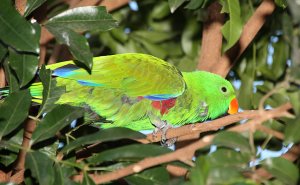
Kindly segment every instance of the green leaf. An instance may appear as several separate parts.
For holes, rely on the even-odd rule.
[[[109,13],[107,13],[106,8],[102,6],[84,6],[86,7],[81,7],[70,9],[59,14],[51,18],[46,24],[47,28],[48,27],[63,29],[67,28],[73,31],[79,32],[83,32],[89,30],[106,31],[111,29],[117,26],[117,23]]]
[[[157,21],[153,20],[149,20],[149,25],[151,28],[151,29],[159,31],[169,32],[173,32],[174,30],[173,26],[172,22],[173,23],[171,19],[162,19],[164,20]]]
[[[206,1],[204,0],[190,0],[190,1],[185,7],[185,8],[194,10],[200,8],[202,4]]]
[[[19,80],[20,86],[20,87],[24,87],[26,85],[32,80],[36,73],[38,66],[38,60],[39,60],[37,55],[27,54],[23,53],[23,54],[16,52],[12,50],[9,50],[9,64],[11,68],[15,71]]]
[[[45,0],[27,0],[26,6],[25,9],[24,16],[26,17],[32,12],[40,6],[45,2],[47,1]]]
[[[125,138],[128,139],[134,139],[143,138],[146,136],[138,132],[134,131],[130,129],[121,127],[117,127],[115,128],[110,128],[98,131],[98,132],[85,136],[79,138],[69,144],[62,149],[62,152],[67,152],[71,150],[75,149],[81,146],[82,146],[99,142],[113,141]]]
[[[8,50],[6,46],[4,46],[0,41],[0,63],[2,63],[2,61],[3,61],[5,57],[8,52]]]
[[[156,57],[164,59],[168,54],[167,50],[166,50],[162,47],[160,45],[154,44],[145,39],[139,39],[139,42],[143,43],[142,44],[148,52],[152,55],[156,56]]]
[[[186,0],[168,0],[169,5],[170,7],[171,13],[174,13],[176,9],[180,7]]]
[[[42,104],[39,111],[39,115],[40,115],[49,111],[55,106],[57,105],[53,104],[58,100],[63,93],[65,93],[65,87],[63,86],[56,87],[56,80],[52,78],[51,71],[48,69],[47,71],[46,69],[44,65],[43,65],[39,73],[39,76],[43,86],[43,99]]]
[[[275,4],[280,7],[282,8],[286,8],[287,6],[287,1],[285,0],[275,0]]]
[[[244,168],[248,167],[248,163],[249,163],[251,159],[249,158],[252,157],[248,154],[238,152],[234,150],[228,149],[218,149],[218,150],[212,153],[208,156],[208,159],[210,163],[212,166],[231,167],[235,167]]]
[[[5,154],[0,154],[0,163],[3,165],[8,166],[14,163],[18,156],[18,154],[17,156],[18,152],[14,152],[7,150],[5,150]],[[1,147],[3,153],[3,150],[4,146],[1,146]],[[5,185],[7,185],[6,183]]]
[[[119,29],[114,29],[110,31],[111,35],[117,40],[122,43],[126,43],[124,42],[128,41],[128,34],[124,32],[124,27],[123,29],[117,28]]]
[[[152,43],[159,43],[168,40],[172,39],[176,34],[176,33],[165,32],[159,31],[152,31],[138,30],[140,31],[135,31],[131,33],[131,36],[140,37],[147,40]]]
[[[0,105],[0,139],[7,134],[8,134],[19,126],[26,118],[28,114],[28,110],[31,102],[31,96],[28,90],[23,90],[13,93],[12,93],[6,98],[4,100]]]
[[[243,179],[243,178],[242,174],[236,169],[232,167],[231,168],[225,167],[219,167],[217,168],[212,168],[208,177],[207,182],[209,184],[238,184],[240,185],[241,182],[245,182],[247,180]],[[243,184],[245,185],[256,185],[255,181],[251,183]]]
[[[0,185],[18,185],[16,183],[12,182],[6,183],[8,182],[0,182]],[[27,184],[27,183],[26,182],[26,184]]]
[[[195,162],[195,167],[192,168],[190,172],[189,180],[191,180],[185,185],[206,185],[207,183],[206,184],[211,168],[211,166],[208,160],[207,161],[205,156],[201,156],[197,158]]]
[[[278,78],[282,76],[285,71],[286,62],[289,56],[288,54],[289,52],[289,47],[285,41],[283,40],[285,39],[279,39],[279,41],[273,44],[274,48],[274,52],[272,66],[269,66],[269,69],[267,69],[272,71],[272,77],[271,79],[277,80]]]
[[[293,92],[289,92],[288,94],[291,105],[292,103],[293,109],[298,117],[300,114],[300,105],[298,101],[300,98],[300,91],[297,91]]]
[[[229,20],[223,25],[222,29],[222,33],[227,42],[224,47],[224,51],[226,51],[234,45],[238,40],[242,32],[243,25],[242,22],[241,18],[240,5],[239,0],[221,0],[223,7],[221,12],[224,13],[229,13]]]
[[[3,142],[3,146],[5,146],[5,149],[9,150],[15,154],[19,154],[18,153],[20,149],[19,146],[21,146],[23,141],[24,130],[22,129],[18,129],[16,132],[15,130],[13,136],[8,139],[10,140],[6,140]],[[14,160],[17,158],[12,159]],[[7,160],[6,162],[8,162]]]
[[[168,183],[170,179],[169,175],[167,171],[164,167],[157,167],[149,169],[148,169],[142,172],[126,177],[125,178],[126,181],[131,185],[142,185],[140,184],[147,185],[154,185],[152,184],[159,185],[163,185],[168,184]]]
[[[30,169],[33,177],[35,177],[38,181],[39,183],[37,184],[47,184],[52,185],[54,181],[54,176],[53,161],[46,155],[38,151],[33,151],[35,152],[29,152],[28,154],[27,152],[25,166],[26,164],[26,169]]]
[[[251,151],[249,143],[246,138],[241,135],[241,134],[234,132],[226,131],[224,131],[217,134],[212,143],[218,146],[223,146],[228,147],[233,149],[237,149],[237,148],[241,150],[241,152],[250,153]]]
[[[75,168],[71,165],[69,166],[65,166],[61,163],[57,162],[58,163],[55,163],[53,167],[54,169],[54,176],[53,176],[55,180],[54,181],[53,185],[79,185],[79,183],[77,183],[71,180],[70,176],[75,175],[74,170],[75,172]],[[66,162],[70,162],[68,161],[63,161]]]
[[[173,41],[169,42],[164,42],[160,44],[165,50],[169,50],[167,49],[172,48],[172,52],[169,52],[168,54],[168,58],[165,60],[167,61],[174,64],[172,61],[173,59],[178,60],[178,56],[179,57],[183,56],[184,53],[183,53],[181,45],[180,45],[177,43]]]
[[[180,59],[178,66],[177,64],[178,69],[180,69],[182,71],[186,71],[191,72],[195,70],[193,69],[195,69],[197,65],[197,61],[188,56],[184,56],[186,57],[181,58],[181,61]]]
[[[196,185],[217,184],[241,184],[244,182],[243,184],[248,185],[253,185],[256,183],[252,182],[246,182],[241,173],[241,172],[234,167],[226,166],[222,166],[222,164],[216,166],[212,166],[215,164],[211,164],[211,162],[208,157],[209,156],[202,156],[198,158],[197,159],[195,165],[196,166],[191,169],[190,176],[190,181],[185,184],[188,185]]]
[[[58,184],[56,185],[61,184],[63,185],[64,183],[64,179],[65,179],[63,175],[63,171],[59,163],[55,163],[54,168],[54,177],[53,175],[54,179],[54,183],[52,184]]]
[[[242,84],[239,90],[238,97],[239,102],[239,106],[244,109],[251,109],[253,96],[253,79],[252,75],[244,74],[245,75],[241,76],[241,82]],[[253,61],[248,61],[251,62]]]
[[[300,129],[300,117],[299,115],[296,119],[287,124],[287,125],[284,132],[285,137],[284,139],[285,143],[298,143],[300,140],[300,133],[299,135]]]
[[[1,27],[0,32],[0,40],[14,48],[20,51],[24,51],[36,53],[39,53],[39,39],[37,30],[33,27],[33,25],[26,21],[26,19],[21,16],[12,5],[12,2],[9,0],[1,0],[0,7],[0,23]]]
[[[269,158],[262,161],[262,164],[264,168],[268,171],[276,178],[286,184],[292,185],[296,185],[299,177],[299,170],[293,163],[288,160],[281,157],[277,157],[275,158]]]
[[[83,180],[82,185],[96,185],[94,181],[90,178],[86,171],[84,172],[84,176]]]
[[[73,107],[69,105],[66,105],[62,104],[64,105],[59,105],[55,107],[52,111],[47,113],[45,117],[37,124],[37,129],[36,127],[35,131],[32,136],[32,141],[35,143],[39,141],[47,139],[53,137],[60,130],[66,126],[70,124],[70,123],[78,118],[83,116],[83,111],[82,109],[77,107]]]
[[[105,161],[116,161],[114,160],[121,161],[137,161],[144,158],[148,157],[161,155],[173,151],[169,149],[168,148],[157,145],[147,144],[149,145],[141,144],[133,144],[131,145],[125,146],[105,151],[95,155],[94,155],[86,160],[88,160],[90,164],[99,164]]]
[[[151,13],[150,17],[153,19],[162,19],[167,16],[170,15],[170,11],[168,2],[164,1],[160,1],[162,2],[158,2],[153,9],[153,11]]]
[[[67,45],[71,53],[75,58],[77,60],[83,64],[88,70],[90,72],[93,63],[92,62],[92,58],[93,56],[90,50],[89,45],[85,37],[75,32],[70,29],[66,28],[55,27],[53,25],[49,26],[45,26],[55,37],[57,39],[59,43]]]
[[[196,40],[195,37],[199,32],[199,24],[195,21],[193,19],[189,19],[191,20],[188,20],[184,28],[181,38],[181,45],[182,49],[186,55],[192,56],[196,56],[198,54],[199,50],[199,43],[194,41]]]
[[[13,70],[9,65],[7,59],[4,63],[5,75],[9,85],[9,93],[11,93],[19,91],[19,86],[17,78],[14,71]]]

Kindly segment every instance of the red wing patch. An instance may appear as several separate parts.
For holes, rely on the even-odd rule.
[[[173,98],[171,99],[159,101],[152,101],[151,106],[152,104],[152,107],[158,110],[160,110],[161,115],[167,114],[169,110],[170,109],[175,106],[176,102],[176,98]]]

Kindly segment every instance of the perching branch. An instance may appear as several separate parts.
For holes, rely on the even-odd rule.
[[[97,183],[104,183],[118,179],[132,174],[140,172],[148,168],[158,165],[174,161],[180,161],[184,162],[189,161],[191,155],[194,155],[195,151],[199,149],[209,145],[212,141],[215,135],[213,134],[204,137],[201,139],[185,147],[179,149],[173,152],[159,156],[146,158],[136,163],[115,171],[100,175],[91,175],[91,178]],[[251,118],[251,120],[244,124],[238,125],[230,128],[227,130],[238,132],[245,132],[254,129],[259,125],[265,121],[276,118],[285,116],[289,114],[287,111],[292,108],[291,103],[287,103],[277,108],[269,111],[248,111],[245,113],[240,113],[236,116],[229,116],[207,123],[201,125],[211,125],[209,130],[215,130],[219,129],[224,126],[229,124],[227,120],[231,117],[231,123],[235,123],[239,117],[241,121],[247,116]],[[81,181],[83,177],[82,175],[73,176],[73,180],[77,181]],[[279,135],[276,131],[272,131],[268,130],[268,134],[270,134],[276,137]],[[197,126],[197,127],[189,127],[191,133],[196,128],[196,131],[202,130]],[[218,128],[212,125],[218,124]],[[244,114],[243,117],[239,115]],[[264,131],[263,128],[259,130]],[[209,131],[208,127],[206,131]]]
[[[252,119],[256,117],[258,115],[258,111],[256,110],[252,110],[250,111],[246,111],[232,115],[229,115],[225,117],[214,120],[204,123],[197,123],[181,126],[182,127],[172,128],[168,129],[167,133],[166,134],[166,139],[177,138],[177,141],[189,140],[192,136],[193,138],[193,139],[198,138],[200,133],[210,131],[215,131],[221,128],[222,127],[230,125],[242,120]],[[154,138],[152,134],[148,134],[146,138],[144,139],[138,139],[137,141],[145,144],[150,143],[156,142],[160,142],[162,134],[161,133],[157,133]],[[83,154],[86,153],[84,152],[91,150],[98,145],[100,143],[96,143],[86,147],[84,148],[86,149],[77,151],[76,154],[78,156],[87,156]],[[195,135],[198,137],[194,137]]]
[[[256,117],[258,115],[258,111],[256,110],[249,110],[251,111],[246,111],[232,115],[229,115],[225,117],[210,121],[209,122],[192,124],[186,125],[176,128],[169,129],[166,134],[166,138],[168,139],[175,138],[179,137],[178,138],[182,137],[186,135],[199,134],[202,132],[212,131],[216,131],[222,127],[227,126],[242,120],[252,119]],[[154,139],[152,134],[148,134],[146,139],[142,139],[138,141],[140,142],[145,143],[153,142],[157,142],[161,141],[161,133],[158,133]]]
[[[211,131],[215,131],[223,127],[233,124],[242,120],[247,120],[254,119],[259,116],[259,115],[264,113],[265,111],[262,112],[258,110],[248,110],[250,111],[246,111],[231,115],[207,122],[203,123],[198,123],[186,125],[176,128],[171,128],[167,131],[166,135],[166,139],[177,138],[177,141],[189,140],[190,139],[195,139],[194,135],[197,135],[199,139],[199,134],[204,132]],[[154,138],[152,134],[148,134],[146,138],[144,139],[139,139],[136,141],[146,144],[148,143],[159,142],[161,141],[161,133],[157,133]],[[91,150],[98,145],[100,143],[96,143],[89,146],[88,146],[83,150],[81,150],[77,151],[77,156],[87,156],[83,154],[87,151]],[[287,103],[282,106],[283,110],[287,110],[291,108],[291,104]]]

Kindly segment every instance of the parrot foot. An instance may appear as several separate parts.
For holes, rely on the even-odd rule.
[[[173,128],[171,124],[167,123],[167,121],[160,120],[156,120],[156,121],[152,123],[155,125],[155,129],[153,133],[153,136],[156,137],[156,134],[159,132],[163,133],[162,134],[161,138],[161,142],[160,142],[162,146],[166,146],[169,147],[173,145],[175,144],[173,143],[175,143],[177,139],[175,138],[167,139],[166,134],[168,130],[168,129]]]

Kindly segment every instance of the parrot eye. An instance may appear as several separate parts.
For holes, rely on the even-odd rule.
[[[227,88],[225,87],[221,87],[221,91],[225,93],[227,92]]]

